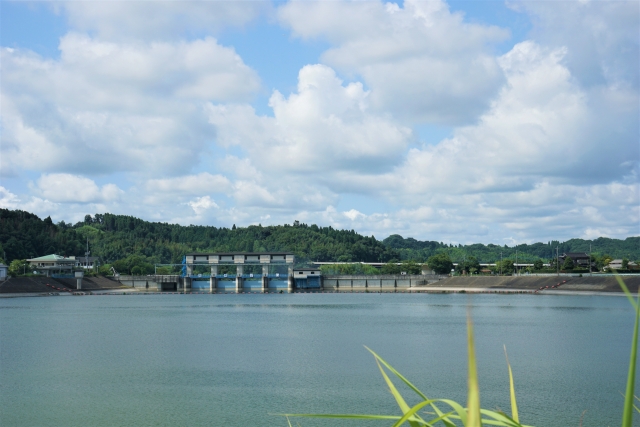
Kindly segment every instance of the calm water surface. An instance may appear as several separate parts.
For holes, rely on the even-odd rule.
[[[508,377],[502,344],[507,346],[516,382],[521,420],[536,426],[578,426],[584,410],[583,426],[619,426],[634,315],[626,298],[611,296],[466,295],[460,294],[220,294],[212,295],[136,295],[0,299],[0,426],[287,426],[285,419],[270,414],[295,412],[397,413],[397,408],[364,344],[375,350],[429,396],[466,401],[466,312],[470,305],[475,326],[482,407],[508,409]],[[343,421],[299,419],[301,426],[357,425]],[[358,425],[386,425],[367,421]]]

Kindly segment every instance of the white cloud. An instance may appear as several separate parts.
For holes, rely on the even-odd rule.
[[[229,191],[231,183],[227,177],[220,175],[213,175],[207,172],[197,174],[170,178],[152,179],[148,180],[145,184],[145,190],[152,193],[178,193],[191,195],[209,193],[225,193]]]
[[[371,89],[371,107],[384,111],[390,111],[398,117],[409,121],[454,124],[472,121],[476,115],[484,110],[503,82],[500,68],[491,54],[489,46],[507,39],[508,32],[498,27],[467,23],[461,13],[451,13],[446,3],[441,1],[420,1],[406,0],[402,8],[393,4],[378,2],[290,2],[279,9],[279,19],[291,28],[295,35],[305,38],[324,37],[334,45],[321,56],[325,63],[348,74],[360,75]]]
[[[633,131],[639,109],[627,106],[627,101],[606,103],[600,93],[585,92],[576,84],[562,62],[564,50],[547,50],[531,42],[523,42],[499,59],[507,77],[507,83],[489,111],[479,118],[477,125],[455,129],[453,138],[443,140],[438,145],[410,150],[406,163],[387,175],[388,193],[391,198],[403,197],[403,193],[397,193],[397,187],[406,186],[417,204],[423,202],[425,194],[474,194],[490,192],[517,192],[535,187],[539,183],[546,181],[555,184],[570,183],[580,185],[621,181],[632,174],[637,163],[629,159],[630,154],[637,159],[637,131]],[[596,110],[591,105],[593,98],[597,98],[601,107]],[[623,129],[615,138],[611,138],[612,129]]]
[[[210,209],[215,208],[213,209],[218,209],[219,207],[215,202],[210,196],[203,196],[205,197],[200,197],[193,200],[187,204],[192,208],[196,215],[201,216],[205,212]]]
[[[113,184],[106,184],[100,188],[94,181],[88,178],[80,176],[62,173],[55,174],[43,174],[36,182],[34,187],[32,184],[32,190],[40,196],[51,202],[66,203],[115,202],[123,195],[123,191]]]
[[[556,2],[534,1],[507,2],[513,9],[525,11],[532,16],[533,29],[532,34],[533,39],[542,44],[556,48],[563,47],[568,48],[565,62],[572,75],[582,84],[588,87],[595,85],[612,84],[632,87],[636,92],[640,84],[640,44],[638,40],[638,29],[640,25],[640,3],[636,1],[568,1]]]
[[[160,171],[176,174],[189,170],[200,154],[207,151],[214,134],[212,127],[207,123],[204,108],[205,101],[245,101],[259,88],[259,78],[232,49],[221,46],[212,37],[189,42],[117,43],[99,41],[83,35],[71,33],[62,38],[60,46],[62,52],[60,60],[44,60],[31,52],[2,48],[2,110],[3,146],[2,169],[14,174],[16,169],[86,173],[105,173],[117,171],[135,171],[140,173]]]
[[[20,200],[17,195],[13,193],[5,187],[0,186],[0,207],[7,209],[18,209],[20,206]]]
[[[331,68],[320,65],[304,66],[299,73],[298,91],[287,98],[275,90],[268,104],[273,108],[274,118],[258,116],[251,107],[244,105],[211,105],[209,109],[209,120],[216,127],[218,143],[227,147],[238,145],[246,152],[253,166],[263,170],[305,174],[341,170],[357,170],[386,169],[400,160],[400,156],[410,140],[411,134],[409,129],[398,125],[384,116],[368,112],[368,94],[359,83],[343,84]]]
[[[355,209],[351,209],[351,210],[343,212],[344,215],[352,221],[353,221],[359,218],[364,218],[365,216],[364,214],[360,212]]]
[[[130,38],[143,39],[167,39],[205,31],[218,32],[225,28],[243,26],[256,18],[259,14],[269,10],[269,3],[263,2],[237,1],[133,1],[113,0],[111,1],[67,1],[59,4],[66,12],[70,25],[78,30],[97,33],[100,38],[121,40]]]

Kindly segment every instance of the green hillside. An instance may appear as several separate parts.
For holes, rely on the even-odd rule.
[[[447,252],[454,262],[462,260],[471,256],[477,258],[479,262],[495,262],[501,258],[515,260],[517,251],[518,261],[527,262],[532,262],[538,259],[547,260],[556,257],[556,246],[560,255],[570,252],[582,252],[589,253],[591,244],[591,253],[596,256],[609,255],[614,258],[627,258],[631,260],[640,260],[640,237],[629,237],[624,240],[601,237],[593,240],[573,239],[563,242],[553,241],[546,243],[522,244],[515,246],[503,246],[491,244],[449,245],[445,243],[433,241],[419,241],[412,238],[404,238],[398,235],[392,235],[382,241],[386,246],[395,250],[400,254],[401,259],[410,259],[422,261],[439,252]]]
[[[144,259],[146,263],[180,263],[185,253],[195,251],[247,251],[251,252],[270,251],[292,251],[303,261],[386,261],[400,257],[397,253],[372,237],[361,236],[352,230],[336,230],[331,227],[321,227],[297,223],[293,225],[220,228],[209,226],[184,226],[173,224],[149,222],[129,216],[106,214],[87,215],[84,221],[72,225],[63,223],[53,224],[50,218],[41,219],[35,215],[24,211],[0,209],[0,254],[4,250],[5,262],[53,253],[67,256],[84,254],[87,237],[93,256],[99,256],[104,264],[134,256]]]
[[[102,263],[115,264],[118,270],[129,271],[137,265],[142,272],[151,272],[154,264],[180,263],[185,253],[195,251],[217,251],[221,252],[240,251],[256,252],[265,251],[290,251],[296,254],[300,262],[311,261],[347,262],[351,261],[386,262],[393,260],[413,260],[424,263],[432,254],[446,252],[455,263],[473,256],[481,262],[493,262],[501,258],[515,259],[516,247],[476,244],[455,246],[433,241],[420,241],[393,234],[382,241],[361,235],[352,230],[341,230],[298,223],[291,225],[220,228],[211,226],[184,226],[173,224],[150,222],[130,216],[107,214],[87,215],[83,221],[75,224],[55,223],[48,217],[44,219],[26,211],[0,209],[0,254],[5,262],[56,253],[62,255],[84,255],[87,237],[92,255],[100,257]],[[564,242],[537,243],[517,246],[519,261],[547,260],[555,256],[555,248],[559,245],[559,252],[589,252],[589,243],[595,255],[607,254],[615,258],[640,259],[640,237],[630,237],[624,240],[601,238],[593,240],[572,239]]]

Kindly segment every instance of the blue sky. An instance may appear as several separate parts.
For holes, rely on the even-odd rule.
[[[88,214],[111,212],[160,221],[221,226],[302,222],[352,229],[381,238],[396,233],[408,237],[457,243],[513,243],[607,236],[621,238],[640,234],[639,136],[639,3],[635,1],[523,1],[287,2],[157,1],[2,2],[1,9],[0,207],[30,211],[55,220],[76,221]]]

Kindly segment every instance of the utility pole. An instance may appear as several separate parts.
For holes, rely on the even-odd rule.
[[[502,261],[503,257],[502,252],[501,250],[501,254],[500,269],[500,275],[502,275],[502,267],[503,263]]]
[[[519,276],[518,265],[517,267],[518,261],[518,253],[517,244],[516,246],[516,265],[515,263],[516,276]]]
[[[557,273],[558,278],[559,276],[559,256],[558,251],[559,247],[557,245],[556,252],[556,257]]]
[[[466,268],[466,251],[463,256],[463,274],[464,272],[464,268]]]
[[[590,243],[589,260],[589,264],[588,262],[589,267],[590,277],[592,277],[592,269],[591,252],[592,248],[591,247],[591,243]]]
[[[88,238],[87,236],[86,244],[85,261],[85,266],[84,270],[86,270],[88,267],[88,261],[90,253],[88,245]]]

